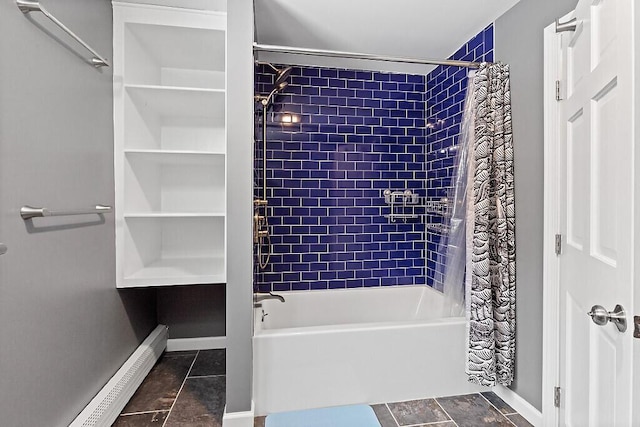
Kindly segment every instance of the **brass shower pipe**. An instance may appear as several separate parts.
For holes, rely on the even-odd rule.
[[[266,95],[256,95],[254,99],[262,104],[262,142],[263,146],[262,171],[262,190],[261,197],[254,200],[255,213],[254,211],[254,241],[258,246],[258,262],[260,269],[264,270],[267,266],[271,255],[271,244],[267,212],[267,207],[268,203],[267,196],[267,111],[271,101],[276,94],[285,89],[288,85],[287,79],[291,73],[292,67],[287,67],[279,69],[269,63],[256,61],[256,65],[267,65],[276,72],[275,83],[270,93]],[[262,243],[266,239],[268,249],[264,263],[262,257]],[[264,214],[260,216],[260,208],[264,209]]]

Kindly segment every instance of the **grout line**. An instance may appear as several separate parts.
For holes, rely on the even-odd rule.
[[[171,406],[163,424],[162,427],[165,427],[170,417],[172,411],[186,382],[189,377],[189,373],[190,373],[200,352],[199,350],[198,350],[191,364],[187,373],[184,378],[182,383]]]
[[[438,400],[438,398],[435,398],[433,399],[436,403],[449,418],[454,424],[455,427],[459,427],[457,423],[444,408],[440,403]]]
[[[513,426],[518,427],[513,420],[506,415],[504,415],[504,418],[513,425]]]
[[[432,422],[415,424],[403,426],[401,427],[419,427],[435,425],[446,423],[452,423],[456,425],[457,427],[457,424],[452,420],[447,420],[443,421],[436,421]]]
[[[501,410],[496,406],[485,396],[481,393],[478,393],[482,398],[488,402],[491,407],[492,407],[505,418],[508,422],[517,427],[516,424],[506,415],[513,415],[511,414],[503,414]],[[517,413],[516,411],[514,414]]]
[[[128,416],[135,415],[150,414],[155,413],[168,412],[168,410],[150,410],[148,411],[140,411],[134,412],[122,413],[118,416]]]
[[[386,403],[384,404],[387,409],[391,415],[393,420],[394,420],[397,426],[400,427],[400,425],[398,421],[388,405],[388,403]]]
[[[214,374],[210,375],[187,376],[189,377],[186,378],[191,379],[205,378],[218,377],[225,376],[225,374]]]

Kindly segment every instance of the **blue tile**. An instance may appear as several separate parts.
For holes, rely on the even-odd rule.
[[[411,188],[431,197],[438,197],[450,183],[448,156],[434,158],[431,151],[446,148],[459,132],[460,106],[464,100],[461,71],[439,67],[427,76],[307,67],[295,67],[287,91],[275,98],[273,109],[276,120],[281,113],[300,114],[300,123],[286,127],[269,119],[268,179],[273,248],[272,263],[269,273],[256,274],[256,289],[318,289],[426,283],[428,273],[432,284],[436,275],[425,266],[440,237],[434,233],[427,233],[423,224],[390,224],[382,215],[388,208],[382,199],[382,190],[389,188]],[[273,81],[273,72],[258,66],[256,90],[268,91]],[[429,117],[449,116],[446,128],[426,130],[427,108]],[[470,51],[475,55],[488,55],[480,49],[493,34],[487,27],[481,37],[482,43]],[[459,50],[461,57],[470,53],[466,46]],[[427,175],[435,188],[426,188]],[[257,149],[256,159],[262,155]]]
[[[356,73],[355,71],[347,70],[338,70],[338,74],[339,78],[344,79],[355,79],[356,77]]]
[[[346,281],[346,287],[349,288],[354,288],[363,287],[364,285],[364,280],[360,279],[351,279]]]
[[[380,279],[376,278],[370,278],[368,279],[364,279],[364,281],[363,282],[365,287],[376,287],[380,286]]]
[[[346,86],[346,81],[341,79],[338,79],[332,78],[330,79],[329,80],[329,86],[333,88],[345,88]]]
[[[319,290],[328,289],[328,282],[326,281],[315,281],[310,283],[310,286],[312,290]]]
[[[311,77],[318,77],[320,74],[320,70],[317,68],[311,68],[303,67],[302,70],[302,76]]]
[[[339,289],[346,288],[346,284],[345,281],[341,280],[330,280],[329,283],[329,289]]]

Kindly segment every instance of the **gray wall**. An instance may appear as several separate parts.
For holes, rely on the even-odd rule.
[[[17,8],[13,0],[1,0],[0,5],[0,241],[8,245],[10,251],[0,259],[0,424],[13,427],[67,426],[156,325],[155,292],[148,290],[115,290],[114,233],[113,215],[105,215],[102,223],[97,216],[40,219],[26,224],[18,215],[19,207],[26,204],[56,208],[84,207],[99,203],[114,204],[113,162],[112,85],[110,68],[99,71],[83,62],[74,52],[85,53],[80,47],[69,48],[40,29],[37,22],[64,41],[69,40],[37,14],[31,22]],[[108,58],[112,57],[111,3],[107,0],[44,0],[43,4],[57,17]]]
[[[548,25],[574,8],[578,0],[521,0],[516,6],[497,20],[495,24],[495,59],[510,64],[515,155],[516,212],[516,233],[517,255],[516,265],[517,295],[517,343],[515,383],[510,387],[523,398],[540,410],[542,406],[542,347],[543,235],[543,67],[543,29]]]
[[[227,213],[227,254],[228,258],[226,306],[227,354],[226,372],[227,376],[226,412],[244,412],[251,410],[252,386],[252,377],[253,269],[252,218],[253,172],[253,78],[254,68],[252,51],[253,33],[253,0],[232,0],[228,2],[227,61]]]
[[[225,285],[200,285],[196,286],[180,286],[157,289],[158,301],[158,323],[169,326],[169,338],[183,338],[225,336]]]

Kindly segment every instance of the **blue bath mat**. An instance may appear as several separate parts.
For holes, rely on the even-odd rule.
[[[333,407],[273,414],[266,416],[265,427],[369,427],[381,427],[373,410],[369,405],[354,405],[350,406]]]

